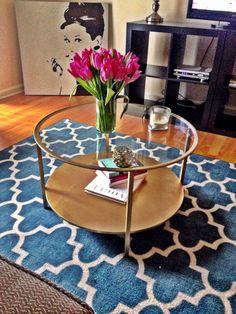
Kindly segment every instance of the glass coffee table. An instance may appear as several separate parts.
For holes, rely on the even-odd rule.
[[[183,201],[184,195],[183,181],[188,157],[197,146],[198,138],[196,130],[190,123],[180,116],[172,114],[168,129],[164,131],[151,131],[148,127],[149,121],[139,116],[125,114],[122,119],[119,119],[123,104],[118,104],[117,123],[116,132],[109,134],[100,134],[95,127],[95,101],[88,104],[63,108],[44,117],[36,126],[34,132],[34,137],[37,145],[37,149],[43,200],[45,208],[50,208],[66,221],[94,232],[124,234],[124,253],[129,252],[131,234],[158,226],[174,215],[180,207]],[[128,172],[128,181],[127,185],[128,195],[127,203],[123,204],[84,192],[85,187],[96,175],[96,170],[108,171]],[[134,168],[105,168],[98,165],[98,160],[104,158],[111,157],[113,151],[116,146],[125,146],[130,148],[142,165]],[[134,172],[138,169],[148,171],[146,178],[133,194]],[[49,157],[55,165],[55,170],[46,175],[46,161]]]

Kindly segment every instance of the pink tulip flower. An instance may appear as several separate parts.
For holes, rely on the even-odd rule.
[[[91,55],[92,65],[96,70],[100,70],[101,68],[102,63],[103,59],[103,55],[99,53],[95,52]]]
[[[100,78],[104,84],[106,82],[110,79],[108,78],[112,78],[112,65],[111,60],[107,59],[105,60],[104,60],[101,66],[100,73]]]
[[[83,60],[84,59],[88,59],[89,60],[93,52],[93,51],[90,47],[90,49],[85,48],[82,52],[81,55]]]
[[[113,59],[111,63],[112,65],[112,79],[115,81],[125,81],[126,76],[126,72],[127,72],[124,64],[119,62],[118,60]]]
[[[93,76],[92,72],[90,68],[89,60],[86,58],[83,59],[76,53],[73,60],[70,64],[70,68],[67,70],[76,78],[80,78],[86,81],[87,81],[91,80]]]
[[[142,73],[138,70],[139,68],[139,64],[134,60],[137,58],[131,58],[128,62],[126,67],[127,71],[126,84],[128,84],[136,80],[140,77],[140,73]]]

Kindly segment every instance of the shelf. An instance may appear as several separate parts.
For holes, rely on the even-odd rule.
[[[226,128],[230,130],[231,131],[236,131],[236,117],[234,116],[223,113],[221,113],[217,115],[216,122],[216,128],[224,129]]]
[[[223,114],[234,116],[236,120],[236,106],[230,106],[226,105],[224,108]],[[235,124],[236,126],[236,122],[235,120]]]
[[[193,35],[210,36],[219,36],[217,35],[225,30],[218,28],[212,28],[210,24],[190,23],[166,22],[156,24],[152,23],[148,23],[144,20],[139,20],[141,21],[129,22],[127,24],[129,28],[130,26],[133,30],[137,31],[146,32],[159,32],[168,33],[189,34]]]
[[[216,118],[215,129],[216,132],[222,134],[227,134],[227,135],[235,137],[236,135],[236,116],[229,115],[224,113],[219,113]]]
[[[141,75],[144,76],[158,78],[167,79],[167,67],[162,66],[150,65],[141,64],[140,69],[142,71]]]
[[[204,110],[204,105],[201,105],[193,107],[188,106],[180,104],[176,104],[173,108],[172,110],[177,114],[183,117],[188,120],[192,119],[191,120],[191,122],[195,127],[199,127],[200,128],[201,121]]]
[[[171,81],[183,83],[196,84],[208,86],[209,84],[209,79],[208,81],[200,82],[201,81],[196,79],[178,78],[180,79],[173,77],[168,78],[169,81]]]
[[[196,79],[182,78],[178,78],[174,76],[172,76],[168,77],[168,68],[164,66],[160,66],[147,64],[148,65],[142,64],[141,63],[140,70],[142,71],[141,76],[156,78],[172,81],[188,83],[195,84],[205,85],[209,85],[209,79],[208,81],[200,82],[200,80]]]
[[[95,176],[95,172],[84,168],[77,167],[67,164],[63,164],[54,171],[47,181],[46,190],[47,200],[50,206],[60,217],[73,224],[95,232],[116,234],[121,233],[125,233],[125,226],[126,210],[125,205],[84,192],[84,188]],[[184,197],[184,189],[179,179],[170,169],[163,167],[149,172],[145,180],[140,186],[133,196],[133,205],[135,209],[132,214],[131,233],[145,230],[161,224],[173,216],[180,207]]]
[[[236,88],[229,86],[229,81],[234,75],[236,48],[236,40],[235,31],[227,29],[212,28],[208,25],[185,23],[171,23],[165,22],[157,24],[149,24],[143,21],[127,22],[126,52],[131,51],[137,55],[140,59],[142,73],[140,79],[131,84],[126,90],[131,102],[148,106],[159,104],[158,101],[146,100],[144,96],[148,94],[146,89],[150,86],[145,78],[158,79],[164,80],[161,84],[157,83],[158,88],[165,88],[163,104],[171,108],[172,112],[176,113],[190,121],[197,128],[205,131],[235,136],[236,114],[233,108],[236,101],[234,95]],[[201,82],[199,79],[185,78],[184,77],[178,78],[173,74],[176,67],[184,64],[186,52],[187,42],[189,36],[207,37],[216,37],[214,48],[210,62],[212,70],[209,80]],[[167,62],[165,66],[159,65],[148,64],[150,33],[165,33],[169,35],[168,40],[169,46],[168,50]],[[177,104],[179,96],[183,89],[188,94],[192,92],[191,97],[195,97],[204,101],[204,105],[199,107],[189,107],[182,104]]]

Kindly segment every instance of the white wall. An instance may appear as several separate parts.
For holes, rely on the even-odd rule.
[[[18,43],[14,4],[14,0],[0,0],[0,53],[0,98],[23,90],[23,86],[20,56]],[[126,22],[145,19],[151,12],[152,0],[101,0],[101,2],[111,3],[109,41],[111,46],[117,49],[123,53],[125,52]],[[166,1],[162,0],[160,3],[160,7],[159,14],[163,17],[165,21],[184,21],[186,16],[187,0],[174,0]],[[162,55],[166,55],[165,41],[159,42],[154,39],[153,42],[153,47],[163,45]],[[155,49],[152,49],[153,55],[151,53],[150,58],[154,60]],[[86,0],[83,2],[95,2],[95,0]]]
[[[12,94],[23,89],[22,80],[22,76],[19,49],[17,36],[16,23],[13,0],[0,0],[0,19],[1,23],[0,30],[0,85],[0,97],[3,96]]]

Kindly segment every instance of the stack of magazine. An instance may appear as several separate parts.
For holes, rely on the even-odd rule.
[[[85,187],[85,191],[89,193],[115,201],[123,204],[127,202],[128,196],[127,184],[128,180],[128,172],[107,171],[97,170],[96,173],[97,176]],[[147,174],[147,170],[138,170],[134,172],[134,180],[133,193],[137,189],[145,178]],[[99,166],[103,167],[112,168],[118,167],[113,162],[112,158],[105,158],[98,161]],[[135,160],[132,165],[132,167],[142,166],[143,164],[137,160]]]

